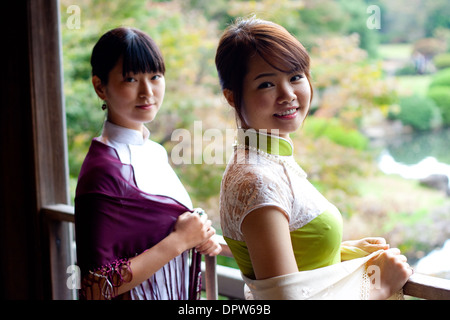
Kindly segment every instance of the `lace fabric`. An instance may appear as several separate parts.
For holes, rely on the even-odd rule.
[[[224,236],[236,240],[243,241],[243,236],[241,230],[241,225],[246,215],[256,209],[266,206],[275,206],[288,217],[290,231],[293,231],[305,225],[327,209],[331,205],[306,178],[306,174],[298,165],[292,156],[282,156],[270,155],[259,150],[237,147],[223,175],[220,199],[220,210],[221,224]]]

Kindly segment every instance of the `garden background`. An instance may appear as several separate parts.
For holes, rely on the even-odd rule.
[[[173,141],[172,134],[175,129],[183,128],[200,135],[209,129],[227,130],[236,128],[234,114],[222,96],[214,63],[215,50],[221,34],[228,24],[236,18],[252,14],[281,24],[299,39],[311,53],[314,96],[312,110],[303,127],[292,136],[295,146],[295,157],[316,187],[341,210],[344,220],[344,239],[351,239],[369,236],[383,236],[395,247],[399,247],[413,264],[434,250],[441,249],[450,237],[450,202],[446,167],[450,167],[450,2],[445,0],[350,0],[264,0],[260,1],[196,0],[151,1],[139,0],[61,0],[61,21],[64,75],[64,86],[72,198],[81,165],[92,138],[100,134],[105,114],[91,84],[90,54],[95,43],[104,32],[119,26],[136,27],[148,33],[160,46],[166,61],[166,97],[156,120],[148,125],[152,139],[164,145],[169,155],[178,141]],[[219,213],[220,184],[225,164],[191,164],[173,165],[191,196],[195,206],[204,207],[220,234]],[[433,168],[445,168],[431,176],[410,176],[383,169],[386,159],[397,165],[418,172],[417,165],[431,159]],[[446,254],[431,274],[450,278],[450,255]],[[225,141],[204,141],[203,147],[226,148]],[[77,8],[78,24],[72,24],[73,6]],[[201,121],[201,132],[195,132],[194,121]],[[225,264],[234,264],[228,260],[221,260]]]

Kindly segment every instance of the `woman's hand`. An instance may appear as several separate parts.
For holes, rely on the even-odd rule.
[[[356,247],[368,253],[372,253],[377,251],[380,250],[385,250],[389,249],[389,244],[387,244],[385,239],[380,237],[367,237],[369,238],[365,238],[358,240],[353,240],[341,242],[343,246],[353,247],[351,246]]]
[[[414,272],[407,262],[407,258],[403,255],[401,255],[399,249],[394,248],[379,252],[381,253],[374,257],[367,263],[368,268],[371,266],[369,274],[372,284],[369,298],[377,300],[382,299],[387,299],[402,288],[412,274]]]
[[[189,212],[186,212],[179,216],[174,228],[174,233],[178,235],[185,250],[195,247],[201,254],[208,254],[212,255],[220,253],[221,248],[217,241],[213,237],[215,234],[215,230],[211,225],[211,220],[207,220],[207,214],[194,211],[193,213]]]
[[[211,220],[206,220],[205,223],[205,227],[214,231],[214,235],[199,245],[194,248],[199,252],[199,253],[204,255],[215,256],[219,254],[221,252],[222,248],[218,241],[215,237],[215,230],[212,226],[212,224]],[[198,208],[194,210],[194,214],[198,214],[204,219],[206,219],[206,214],[203,209],[199,208]]]
[[[174,234],[178,236],[183,247],[184,251],[191,248],[195,247],[201,244],[207,240],[215,234],[215,229],[210,228],[210,224],[206,223],[207,221],[207,214],[200,215],[197,213],[192,213],[188,211],[180,215],[178,218],[174,228]]]
[[[213,236],[201,244],[195,247],[197,251],[201,254],[205,255],[214,256],[218,255],[222,250],[222,248],[217,239]],[[210,228],[214,229],[213,227]]]

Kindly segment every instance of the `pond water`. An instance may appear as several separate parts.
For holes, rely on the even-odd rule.
[[[403,135],[393,138],[385,142],[385,149],[380,156],[379,162],[381,170],[404,175],[408,178],[413,178],[430,173],[448,173],[448,167],[450,167],[450,128],[448,129],[432,132],[417,133],[409,135]]]
[[[414,267],[415,271],[418,273],[434,275],[448,279],[450,279],[450,239],[444,243],[443,247],[434,250],[418,261],[418,262]]]
[[[439,162],[436,158],[432,157],[427,157],[415,164],[409,165],[399,162],[387,151],[383,151],[383,152],[379,159],[378,163],[379,167],[384,173],[389,174],[397,174],[405,178],[410,179],[422,179],[434,174],[440,174],[448,176],[450,180],[450,165],[443,163]]]
[[[403,135],[390,139],[384,143],[385,147],[378,159],[378,165],[381,171],[387,174],[397,174],[408,179],[422,179],[434,174],[445,175],[450,179],[450,129],[447,129],[434,132],[417,133],[409,135]]]
[[[450,129],[447,129],[435,132],[417,133],[409,135],[403,135],[384,142],[384,148],[379,156],[378,163],[380,170],[387,174],[396,174],[408,179],[422,179],[434,174],[446,175],[450,179]],[[450,278],[450,238],[441,247],[434,250],[418,261],[415,267],[417,272]]]

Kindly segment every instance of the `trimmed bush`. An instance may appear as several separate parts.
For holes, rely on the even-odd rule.
[[[432,99],[436,104],[440,110],[442,116],[443,124],[446,126],[450,126],[450,86],[430,86],[428,93],[428,97]]]
[[[450,91],[450,68],[447,68],[437,72],[432,78],[432,80],[430,84],[430,88],[432,87],[447,86],[449,91]]]
[[[440,112],[434,101],[430,98],[419,96],[400,97],[400,107],[398,112],[394,114],[390,113],[390,118],[396,119],[400,120],[403,124],[410,126],[416,130],[429,130],[440,125],[442,123]]]
[[[433,62],[436,68],[439,69],[443,69],[450,68],[450,53],[445,53],[437,55],[433,58]]]

